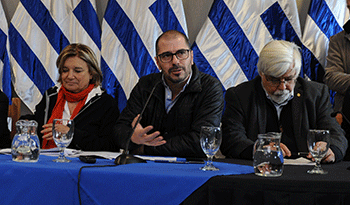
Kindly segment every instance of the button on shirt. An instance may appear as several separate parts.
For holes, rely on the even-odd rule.
[[[162,77],[162,80],[165,87],[165,108],[167,113],[169,113],[169,112],[174,105],[178,99],[180,95],[185,89],[188,84],[189,84],[192,74],[191,72],[190,76],[187,81],[183,88],[180,92],[175,98],[176,99],[172,100],[172,92],[168,85],[166,83],[164,78],[164,74]]]

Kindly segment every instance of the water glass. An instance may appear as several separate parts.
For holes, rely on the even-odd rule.
[[[221,132],[221,128],[219,127],[202,126],[201,128],[200,137],[200,141],[201,147],[204,153],[207,155],[208,159],[205,166],[200,168],[201,170],[206,171],[215,171],[220,170],[212,164],[212,161],[213,157],[219,149],[222,139]]]
[[[74,130],[74,124],[73,120],[67,119],[54,119],[53,122],[53,127],[52,132],[54,141],[60,152],[60,154],[58,158],[52,161],[59,162],[69,162],[72,160],[68,160],[64,155],[64,151],[66,147],[70,144],[73,138]]]
[[[327,174],[328,172],[322,169],[321,166],[321,161],[328,151],[329,147],[330,134],[329,130],[318,130],[312,129],[311,131],[310,129],[307,138],[307,143],[309,151],[314,159],[315,159],[316,164],[314,168],[312,170],[308,170],[307,173],[310,174]]]

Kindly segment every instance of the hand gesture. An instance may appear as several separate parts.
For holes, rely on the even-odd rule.
[[[142,126],[140,123],[138,123],[132,136],[131,137],[131,141],[135,143],[136,144],[141,144],[149,146],[159,146],[165,144],[166,142],[160,134],[160,132],[158,131],[156,131],[150,134],[147,133],[154,128],[151,125],[144,128]],[[140,115],[137,115],[134,119],[132,123],[132,127],[134,127]]]

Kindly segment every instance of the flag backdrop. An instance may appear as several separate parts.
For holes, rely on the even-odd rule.
[[[311,0],[309,9],[305,24],[302,41],[305,46],[313,53],[318,62],[314,67],[315,73],[319,73],[320,75],[314,77],[321,82],[324,74],[324,69],[326,65],[326,57],[328,49],[329,38],[343,30],[342,26],[343,26],[345,22],[348,17],[348,10],[346,7],[346,0],[339,0],[335,1],[331,0]]]
[[[45,91],[57,83],[58,75],[58,71],[55,64],[60,51],[66,46],[71,43],[84,43],[93,49],[97,56],[100,56],[101,40],[101,31],[96,11],[96,5],[94,0],[61,0],[57,1],[37,0],[20,0],[10,25],[9,29],[9,33],[11,60],[14,75],[13,84],[15,90],[18,95],[31,111],[34,111],[35,106],[41,99]]]
[[[0,3],[0,89],[6,94],[9,99],[11,105],[12,92],[11,85],[11,70],[9,56],[9,52],[8,31],[8,27],[6,18],[1,2]]]
[[[265,44],[274,39],[281,39],[294,42],[301,47],[303,61],[302,65],[301,76],[309,78],[313,80],[322,81],[324,70],[322,66],[325,62],[328,40],[320,38],[318,34],[313,32],[318,30],[310,27],[310,15],[307,20],[303,38],[302,38],[299,18],[296,1],[284,0],[266,0],[262,1],[250,0],[241,1],[219,0],[215,0],[207,19],[197,37],[193,47],[195,54],[195,62],[201,70],[214,76],[220,79],[225,89],[237,85],[258,75],[256,66],[258,59],[258,55]],[[345,0],[339,1],[326,9],[320,9],[327,6],[326,2],[322,0],[312,0],[309,13],[319,12],[314,14],[318,21],[323,20],[318,26],[322,27],[322,32],[334,35],[342,29],[339,25],[335,26],[335,19],[339,19],[339,24],[342,25],[346,11],[346,7]],[[320,12],[324,12],[328,14],[323,16]],[[322,62],[321,66],[318,59]]]
[[[309,64],[313,73],[313,79],[320,82],[323,82],[323,77],[325,73],[326,62],[326,58],[328,51],[328,46],[330,37],[334,35],[343,30],[342,26],[344,25],[348,18],[349,14],[348,10],[346,7],[346,0],[340,0],[336,1],[330,0],[311,0],[309,9],[305,24],[302,41],[306,48],[311,51],[312,55],[312,59],[304,55],[304,62],[309,62],[305,64]],[[334,103],[334,98],[335,92],[330,91],[330,95],[332,104]]]
[[[215,0],[207,19],[199,33],[193,46],[194,54],[194,61],[203,72],[210,73],[220,79],[225,89],[239,84],[245,81],[253,79],[258,74],[256,65],[258,60],[258,56],[264,45],[273,39],[283,39],[292,41],[301,37],[301,32],[297,8],[295,1],[285,0],[267,0],[263,1],[249,0],[241,1]]]
[[[180,31],[187,34],[187,29],[183,7],[182,0],[127,0],[109,0],[102,23],[102,35],[101,39],[102,45],[101,56],[101,69],[104,75],[103,87],[113,96],[118,100],[120,111],[126,106],[126,100],[139,78],[150,73],[159,72],[154,57],[156,55],[155,48],[155,42],[159,35],[166,31],[171,29]]]
[[[90,46],[95,52],[100,62],[104,78],[102,86],[118,100],[120,111],[125,107],[127,98],[140,77],[155,72],[159,72],[154,59],[155,53],[154,45],[157,38],[162,32],[171,29],[179,30],[187,34],[187,27],[182,0],[109,0],[100,28],[96,12],[95,0],[63,0],[59,1],[41,0],[21,0],[11,21],[9,32],[11,59],[13,71],[13,85],[17,94],[32,111],[41,98],[44,91],[56,83],[58,74],[55,62],[61,50],[70,43],[79,42]],[[317,81],[322,81],[326,59],[329,37],[341,31],[348,14],[345,0],[311,0],[303,34],[301,32],[299,16],[295,0],[247,0],[243,1],[233,0],[214,0],[209,14],[192,47],[194,51],[194,60],[200,70],[216,77],[222,82],[224,90],[245,81],[250,80],[258,74],[256,66],[259,53],[265,44],[274,39],[282,39],[294,42],[301,47],[303,61],[301,75]],[[9,63],[6,63],[6,45],[2,46],[5,50],[1,52],[0,72],[1,78],[1,88],[9,97],[11,93]],[[6,21],[1,21],[0,41],[3,45],[7,35]]]

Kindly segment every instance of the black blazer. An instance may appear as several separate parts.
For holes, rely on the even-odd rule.
[[[266,133],[266,124],[267,120],[266,107],[266,95],[261,84],[261,77],[257,76],[255,79],[241,84],[236,87],[231,88],[227,90],[225,98],[227,105],[222,119],[223,135],[221,150],[225,156],[238,158],[243,151],[249,147],[251,148],[256,140],[259,133]],[[294,88],[294,97],[292,100],[292,112],[293,126],[297,149],[301,152],[308,152],[306,137],[309,129],[329,129],[331,133],[331,147],[336,156],[337,160],[342,159],[345,154],[348,144],[347,140],[344,135],[344,132],[334,118],[331,117],[332,107],[330,103],[328,87],[326,85],[304,79],[299,77]]]
[[[87,151],[112,151],[116,152],[120,150],[117,146],[116,137],[115,126],[119,113],[118,105],[114,98],[103,91],[100,95],[97,95],[89,100],[82,108],[73,120],[74,122],[74,133],[72,141],[68,147],[70,148]],[[56,103],[58,94],[58,88],[55,86],[50,88],[45,92],[41,101],[36,106],[36,111],[34,115],[30,115],[22,116],[21,119],[32,119],[38,121],[38,130],[37,130],[40,141],[42,141],[42,134],[39,132],[42,130],[42,126],[47,123],[52,113],[52,111]]]

